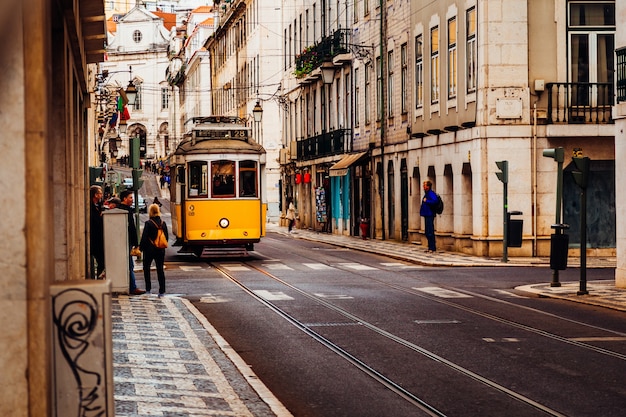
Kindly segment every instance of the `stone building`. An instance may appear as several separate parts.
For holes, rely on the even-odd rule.
[[[26,0],[0,3],[0,31],[7,42],[2,43],[0,87],[9,104],[0,113],[3,131],[0,147],[0,188],[8,209],[4,210],[2,223],[5,228],[5,235],[0,244],[3,255],[0,278],[0,315],[4,323],[0,338],[0,415],[13,417],[67,415],[55,409],[63,399],[57,395],[55,364],[60,358],[54,351],[55,338],[52,287],[59,284],[83,282],[89,274],[88,159],[92,151],[90,138],[95,130],[91,89],[95,81],[95,64],[104,60],[106,34],[103,0],[64,1]]]
[[[436,220],[438,248],[485,256],[499,256],[503,253],[504,225],[510,216],[523,221],[521,246],[507,249],[512,256],[549,256],[553,223],[568,223],[569,251],[579,251],[579,192],[573,179],[571,157],[575,149],[591,159],[587,253],[594,255],[616,253],[614,120],[611,111],[614,100],[614,42],[616,18],[614,1],[568,1],[546,2],[538,0],[470,1],[441,0],[425,3],[397,0],[381,2],[364,0],[350,4],[307,1],[289,9],[283,1],[283,22],[285,62],[284,80],[290,111],[285,114],[284,158],[280,159],[286,191],[297,200],[301,226],[333,233],[358,235],[360,218],[369,220],[371,238],[424,242],[424,226],[419,214],[423,181],[430,180],[445,202],[445,210]],[[558,163],[543,156],[543,149],[564,149],[563,204],[557,206]],[[504,186],[496,175],[501,161],[508,161],[507,207],[504,200]],[[321,77],[328,67],[332,75],[327,85]]]

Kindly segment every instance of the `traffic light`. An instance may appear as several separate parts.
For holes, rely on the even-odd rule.
[[[560,162],[560,163],[564,162],[564,149],[561,147],[557,148],[543,149],[543,156],[545,157],[549,157],[553,158],[556,162]]]
[[[89,167],[89,171],[90,185],[93,185],[98,183],[97,179],[101,177],[102,176],[103,168],[101,167]]]
[[[143,170],[139,169],[133,169],[132,171],[133,185],[132,190],[136,191],[140,190],[142,186],[144,181],[143,182],[142,176]]]
[[[504,160],[506,161],[496,161],[496,162],[497,167],[502,171],[500,172],[496,172],[496,174],[499,180],[505,184],[508,183],[508,161]]]
[[[140,137],[131,137],[130,140],[130,157],[131,167],[134,169],[140,169]]]
[[[590,161],[590,157],[572,157],[572,161],[574,162],[575,166],[575,170],[572,171],[573,178],[576,183],[580,188],[585,189],[587,188]]]

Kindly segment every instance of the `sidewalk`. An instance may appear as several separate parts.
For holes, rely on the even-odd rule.
[[[112,299],[114,391],[116,417],[176,416],[181,417],[220,416],[251,417],[291,417],[290,413],[263,384],[249,367],[217,332],[203,315],[186,299],[178,297],[134,296],[117,295]],[[484,258],[449,252],[427,253],[421,245],[377,240],[365,240],[355,237],[334,235],[298,229],[289,235],[286,228],[270,223],[267,228],[268,232],[379,254],[427,266],[461,267],[530,266],[549,267],[549,258],[510,258],[508,263],[502,263],[500,259]],[[587,283],[588,295],[577,295],[578,283],[567,282],[558,287],[550,287],[550,283],[521,286],[516,289],[545,297],[557,298],[626,311],[626,290],[615,288],[614,281],[591,281]],[[588,258],[588,268],[615,268],[616,258]],[[579,267],[580,260],[571,257],[568,267]]]

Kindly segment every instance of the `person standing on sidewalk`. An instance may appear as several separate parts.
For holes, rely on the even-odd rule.
[[[425,234],[428,244],[428,252],[433,254],[436,250],[436,244],[434,223],[434,219],[436,215],[435,208],[437,204],[437,195],[432,189],[432,181],[426,181],[423,183],[424,195],[421,205],[420,212],[420,216],[424,217],[425,221]]]
[[[140,248],[143,253],[143,270],[146,292],[151,293],[151,277],[150,268],[153,260],[155,261],[159,286],[159,298],[165,294],[165,280],[164,267],[165,249],[156,247],[154,243],[157,237],[158,230],[162,229],[167,241],[169,238],[167,224],[161,218],[161,212],[158,204],[151,204],[148,210],[149,220],[145,222],[140,243]]]
[[[102,215],[103,211],[102,202],[103,192],[101,187],[97,185],[92,185],[90,189],[90,244],[91,256],[95,259],[96,265],[95,277],[99,279],[104,270],[104,244],[103,223],[103,219]]]
[[[133,191],[127,189],[121,192],[120,197],[121,203],[118,208],[128,211],[128,230],[129,252],[134,248],[138,247],[137,229],[135,225],[133,209],[132,210],[133,198]],[[134,271],[134,262],[133,257],[129,255],[129,295],[140,295],[145,293],[145,291],[138,288],[137,289]]]
[[[288,196],[287,201],[288,205],[286,217],[288,221],[288,232],[291,233],[295,222],[295,207],[293,203],[293,198]]]

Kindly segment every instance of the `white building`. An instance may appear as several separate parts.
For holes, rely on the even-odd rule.
[[[282,75],[283,71],[283,36],[277,29],[280,25],[281,17],[280,12],[281,0],[234,0],[232,1],[215,1],[217,18],[215,34],[205,45],[211,56],[211,89],[213,114],[237,116],[248,120],[253,129],[254,139],[264,147],[267,153],[266,178],[268,213],[268,221],[277,222],[280,215],[280,205],[282,188],[279,161],[279,153],[283,146],[283,101]],[[262,122],[254,123],[252,116],[252,111],[257,101],[263,107]]]
[[[175,24],[175,14],[151,12],[141,6],[135,6],[125,16],[113,16],[115,32],[109,32],[106,61],[100,65],[100,74],[109,73],[103,80],[103,84],[113,91],[118,87],[126,88],[130,81],[134,84],[138,92],[135,102],[129,107],[130,113],[127,132],[119,134],[122,139],[122,144],[118,151],[118,159],[129,155],[128,137],[140,137],[142,159],[157,160],[165,157],[169,136],[168,120],[169,114],[169,85],[166,79],[166,70],[168,66],[167,50],[169,43],[169,29]]]

